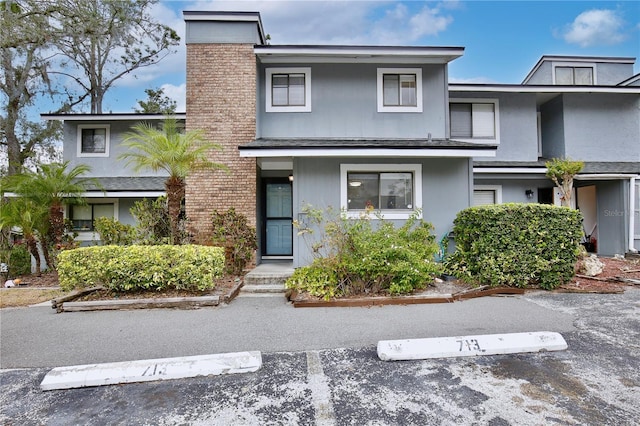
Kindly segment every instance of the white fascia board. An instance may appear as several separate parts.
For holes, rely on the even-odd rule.
[[[71,114],[41,114],[41,119],[49,121],[55,120],[64,121],[129,121],[152,120],[164,120],[166,116],[155,114],[81,114],[77,115]],[[186,113],[175,113],[170,116],[179,119],[186,119]]]
[[[266,149],[240,150],[240,157],[254,157],[258,158],[265,157],[351,157],[410,157],[427,158],[450,157],[495,157],[497,150],[490,150],[482,151],[459,149],[460,150],[449,149],[363,149],[291,149],[287,150],[277,149]]]
[[[273,47],[255,47],[254,52],[262,63],[289,63],[302,61],[306,63],[372,63],[383,64],[387,63],[404,64],[445,64],[462,56],[463,52],[461,49],[433,50],[404,49],[400,47],[393,49],[355,47],[351,48],[308,48],[303,47],[297,48],[285,47],[281,48]]]
[[[593,180],[612,180],[627,179],[638,178],[639,176],[635,174],[628,174],[620,173],[622,174],[610,173],[603,173],[599,174],[580,174],[575,176],[574,180],[586,180],[584,181]]]
[[[457,84],[453,83],[449,85],[449,93],[462,92],[491,92],[514,93],[615,93],[640,94],[640,87],[634,86],[566,86],[556,86],[552,85],[538,86],[508,85],[487,85]]]
[[[107,191],[105,192],[96,191],[92,192],[85,192],[81,194],[81,197],[86,198],[137,198],[154,197],[154,198],[166,195],[165,191]]]
[[[486,174],[492,174],[490,173],[499,174],[546,174],[547,168],[531,168],[527,167],[515,168],[491,167],[473,167],[473,173]]]

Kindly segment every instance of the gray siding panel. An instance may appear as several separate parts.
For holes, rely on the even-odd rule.
[[[185,39],[187,44],[208,43],[243,43],[256,44],[261,43],[256,22],[222,22],[200,21],[188,21],[186,25],[186,34]]]
[[[563,116],[563,100],[561,95],[540,106],[542,125],[542,153],[544,158],[563,158],[565,154],[564,119]]]
[[[339,211],[340,207],[340,163],[403,163],[422,164],[423,206],[423,218],[435,226],[434,235],[439,239],[451,230],[457,212],[469,206],[471,180],[469,159],[396,159],[392,161],[378,158],[362,159],[341,159],[296,158],[294,162],[294,219],[304,220],[304,216],[300,215],[302,207],[309,204],[318,208],[325,208],[330,206]],[[294,254],[296,267],[308,264],[312,258],[310,249],[302,238],[294,236]]]
[[[572,158],[588,161],[640,161],[640,117],[638,113],[640,105],[640,96],[632,94],[564,94],[564,114],[566,155]]]
[[[139,123],[139,121],[115,121],[111,122],[105,121],[96,122],[76,121],[64,121],[63,159],[70,162],[70,166],[73,167],[79,164],[87,164],[92,170],[84,176],[107,177],[140,176],[166,176],[165,172],[154,172],[150,170],[143,169],[138,172],[134,172],[132,168],[125,165],[126,161],[118,159],[119,155],[127,151],[121,144],[123,138],[123,134],[130,131],[132,125]],[[78,125],[86,125],[90,126],[92,124],[101,125],[110,124],[110,140],[109,157],[77,157],[78,141],[77,133],[78,131]]]
[[[598,227],[598,233],[599,237],[597,251],[599,255],[609,256],[626,253],[626,229],[628,225],[628,210],[626,207],[628,203],[628,195],[625,200],[626,192],[624,186],[625,181],[618,181],[600,182],[597,187],[597,199],[598,209],[597,213]]]
[[[269,138],[289,137],[364,138],[426,138],[430,132],[433,138],[446,138],[446,113],[445,68],[441,65],[407,65],[397,66],[402,68],[421,67],[423,75],[423,113],[377,113],[377,66],[370,64],[311,64],[311,86],[312,112],[299,113],[265,112],[265,67],[285,67],[282,64],[267,65],[261,64],[258,71],[259,76],[258,103],[258,137]],[[291,64],[286,67],[303,67],[309,64]],[[395,67],[384,65],[385,68]]]
[[[615,85],[633,76],[633,64],[600,63],[596,63],[596,85]]]

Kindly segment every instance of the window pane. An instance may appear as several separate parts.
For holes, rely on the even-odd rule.
[[[71,218],[74,230],[92,230],[92,214],[91,205],[81,206],[71,205]]]
[[[495,196],[495,190],[474,190],[473,197],[473,205],[475,206],[495,204],[496,203]]]
[[[287,87],[273,87],[272,92],[272,105],[276,106],[280,105],[287,105],[288,103],[288,91]]]
[[[385,106],[395,106],[399,105],[399,76],[394,74],[384,74],[383,77],[383,102]]]
[[[589,67],[580,67],[574,69],[575,83],[577,85],[593,85],[593,69]]]
[[[471,104],[453,103],[450,106],[451,138],[472,138]]]
[[[304,74],[293,74],[289,76],[289,105],[305,105],[305,81]]]
[[[98,205],[93,205],[93,218],[94,220],[100,217],[114,218],[114,205],[112,204],[100,204]]]
[[[494,104],[473,104],[472,109],[472,118],[473,138],[495,138],[495,123]]]
[[[347,173],[347,187],[348,209],[351,210],[363,210],[369,206],[371,206],[377,210],[379,207],[379,178],[377,173]]]
[[[106,129],[82,129],[82,140],[81,153],[106,153]]]
[[[401,105],[406,106],[417,106],[416,80],[416,75],[400,75],[401,101]]]
[[[413,192],[412,173],[405,172],[403,173],[380,173],[380,201],[381,209],[412,209],[413,205],[412,192]]]
[[[574,85],[573,78],[573,67],[555,67],[556,79],[556,85]]]

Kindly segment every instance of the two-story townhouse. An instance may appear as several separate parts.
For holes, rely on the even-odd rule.
[[[145,198],[154,199],[165,194],[166,173],[143,170],[136,173],[123,161],[117,158],[127,150],[122,144],[125,133],[131,131],[131,127],[141,122],[145,122],[161,126],[164,116],[160,114],[112,113],[108,114],[43,114],[42,118],[48,120],[59,120],[63,122],[63,160],[68,161],[70,169],[80,164],[89,165],[90,171],[82,177],[92,177],[100,184],[99,188],[91,185],[83,195],[87,201],[86,205],[69,205],[64,215],[71,220],[74,231],[78,233],[77,241],[86,242],[100,240],[94,231],[94,220],[100,217],[115,218],[122,223],[134,225],[135,221],[130,212],[135,202]],[[174,114],[178,121],[184,123],[185,113]]]
[[[356,218],[370,205],[387,219],[402,220],[417,212],[434,225],[437,236],[448,233],[457,212],[470,204],[473,182],[472,157],[495,156],[496,141],[462,141],[449,136],[447,63],[463,55],[463,47],[312,46],[265,45],[259,13],[184,12],[187,28],[187,129],[200,128],[225,147],[224,155],[232,170],[230,176],[203,174],[188,180],[186,207],[187,215],[198,230],[206,230],[211,206],[236,206],[254,221],[258,231],[260,259],[292,259],[296,267],[311,261],[310,248],[303,244],[292,227],[292,219],[305,224],[304,205],[342,210]]]
[[[212,152],[213,160],[226,164],[231,172],[199,172],[187,178],[186,209],[196,241],[208,242],[211,230],[210,212],[234,207],[258,228],[258,262],[270,259],[292,259],[296,267],[309,262],[311,253],[291,225],[293,220],[306,224],[303,208],[307,205],[345,210],[348,215],[357,216],[369,205],[380,211],[387,219],[401,221],[418,210],[424,219],[434,224],[437,238],[448,235],[457,212],[471,205],[490,202],[555,202],[553,184],[545,176],[545,158],[568,157],[587,163],[577,180],[576,201],[585,216],[585,231],[597,240],[597,251],[607,256],[640,248],[639,188],[640,160],[640,78],[633,76],[633,58],[543,57],[521,85],[448,84],[448,63],[463,55],[462,47],[308,46],[267,44],[259,13],[241,12],[185,12],[187,52],[186,63],[187,109],[185,119],[187,129],[202,129],[211,140],[223,146],[223,152]],[[119,204],[114,210],[125,219],[138,182],[157,180],[147,196],[163,191],[158,175],[134,175],[116,161],[120,137],[134,123],[162,118],[130,114],[46,116],[65,120],[65,159],[90,164],[99,178],[116,178],[130,190],[125,197],[119,197],[112,186],[105,189]],[[108,126],[111,150],[92,157],[79,155],[82,126]],[[95,202],[107,196],[96,193]]]
[[[494,111],[493,132],[489,131],[488,138],[500,141],[495,159],[476,158],[474,164],[474,203],[525,202],[559,203],[558,195],[545,175],[545,160],[552,158],[569,158],[586,162],[584,169],[576,178],[574,202],[584,215],[584,230],[594,243],[590,248],[603,255],[620,254],[640,249],[640,228],[638,208],[640,163],[640,95],[638,75],[633,75],[634,58],[543,56],[521,85],[489,85],[451,84],[449,88],[451,107],[452,137],[465,135],[473,140],[487,138],[486,134],[476,135],[475,109],[469,114],[469,108],[478,106]],[[457,110],[460,102],[467,109],[459,118]]]

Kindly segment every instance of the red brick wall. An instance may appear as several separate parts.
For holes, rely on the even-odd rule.
[[[210,159],[225,164],[230,169],[228,174],[222,171],[195,172],[186,179],[186,214],[190,221],[190,229],[198,243],[206,243],[211,235],[211,214],[214,209],[222,211],[234,206],[236,211],[245,215],[252,226],[256,226],[256,158],[240,158],[237,147],[254,140],[256,132],[256,61],[252,44],[187,44],[186,114],[186,130],[203,129],[210,140],[222,146],[224,151],[212,151]]]

